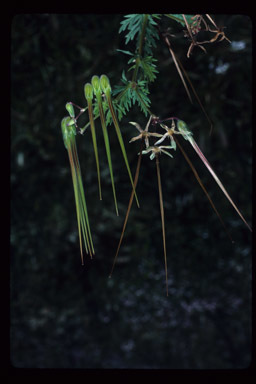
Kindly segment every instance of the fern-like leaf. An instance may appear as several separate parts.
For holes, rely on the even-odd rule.
[[[157,28],[157,23],[154,19],[154,18],[158,18],[161,16],[159,15],[149,15],[148,17],[148,21],[145,36],[144,49],[144,53],[146,56],[150,56],[153,55],[152,48],[155,48],[156,46],[156,40],[159,40],[159,36]]]
[[[155,66],[154,62],[158,61],[151,56],[148,56],[140,60],[140,67],[142,68],[144,76],[144,79],[150,81],[148,82],[153,82],[156,78],[156,73],[159,73],[157,69],[156,68],[156,64]]]
[[[174,20],[181,24],[183,26],[185,26],[186,25],[182,14],[165,14],[165,16]],[[186,14],[185,16],[188,23],[188,24],[192,24],[193,22],[193,16],[195,15],[188,15]]]
[[[142,21],[143,19],[143,14],[130,14],[123,16],[126,18],[120,23],[121,25],[119,32],[120,33],[127,30],[128,32],[126,33],[125,40],[125,45],[126,43],[127,45],[130,40],[134,40],[135,36],[140,33]]]

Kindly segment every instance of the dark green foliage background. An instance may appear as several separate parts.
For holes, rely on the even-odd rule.
[[[131,190],[130,183],[113,127],[109,128],[120,217],[116,217],[101,128],[97,121],[104,200],[99,202],[96,169],[90,133],[77,137],[78,147],[96,254],[94,259],[81,266],[73,189],[68,159],[61,135],[60,120],[66,115],[65,104],[68,100],[84,107],[83,85],[94,75],[107,74],[112,85],[120,84],[122,70],[126,68],[127,57],[115,49],[126,49],[123,35],[118,34],[122,15],[87,14],[83,15],[29,14],[15,16],[12,23],[11,60],[11,361],[15,367],[38,368],[174,368],[187,369],[246,368],[251,360],[251,235],[186,141],[183,145],[192,160],[235,239],[234,246],[230,243],[210,205],[178,149],[173,159],[162,156],[160,161],[165,209],[169,286],[169,298],[166,297],[163,249],[155,164],[146,155],[143,159],[138,189],[141,208],[133,206],[118,261],[112,279],[108,278],[117,246]],[[174,115],[186,121],[203,151],[246,218],[251,224],[251,170],[252,166],[251,115],[251,22],[249,17],[236,15],[215,15],[217,24],[226,26],[225,33],[234,42],[243,42],[242,49],[236,49],[226,41],[207,46],[207,55],[197,47],[189,60],[186,56],[188,45],[179,25],[167,19],[163,22],[177,36],[171,40],[175,51],[186,69],[214,125],[213,135],[209,136],[210,126],[197,103],[190,104],[166,46],[160,40],[153,54],[158,60],[159,77],[150,87],[153,113],[162,117]],[[132,169],[135,173],[139,143],[128,144],[129,139],[138,132],[127,122],[136,121],[145,126],[147,120],[136,106],[121,125]],[[82,116],[81,125],[88,121]]]

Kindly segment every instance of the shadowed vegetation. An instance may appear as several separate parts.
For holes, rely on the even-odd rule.
[[[66,368],[172,368],[188,369],[245,368],[251,361],[251,234],[219,188],[188,140],[178,137],[176,150],[163,148],[174,158],[160,154],[162,204],[164,208],[164,233],[159,208],[159,186],[155,162],[150,160],[151,151],[142,156],[141,138],[129,144],[136,133],[134,122],[144,131],[150,115],[157,116],[170,130],[172,121],[163,119],[175,116],[184,121],[201,151],[209,161],[247,222],[251,223],[251,25],[249,17],[234,15],[211,15],[214,25],[207,16],[187,28],[184,18],[165,17],[158,31],[158,16],[148,15],[141,24],[122,15],[17,15],[12,22],[11,151],[11,361],[17,367]],[[108,153],[99,109],[85,99],[84,85],[103,73],[107,74],[111,87],[111,108],[101,92],[101,100],[111,151],[111,157],[119,215],[116,215]],[[77,157],[73,145],[68,158],[59,124],[67,112],[65,106],[68,100],[78,106],[79,121],[75,122]],[[182,145],[235,243],[231,244],[207,197],[179,148],[178,142]],[[87,218],[76,214],[74,200],[84,209],[79,172],[70,170],[75,169],[81,169],[93,245],[86,240]],[[79,257],[79,236],[96,252],[92,260],[87,256],[82,267]],[[127,209],[130,205],[130,212],[112,278],[108,279],[118,247]],[[204,27],[204,20],[214,32],[209,31],[210,37],[192,34],[199,22]],[[166,261],[168,265],[168,298],[165,293],[166,277],[163,254],[163,232],[166,246]],[[149,127],[149,132],[162,135],[168,132],[159,125]],[[158,147],[173,146],[173,141],[167,137]],[[140,208],[130,200],[134,193],[134,184]],[[231,42],[225,40],[216,26],[224,27],[225,34]],[[123,151],[117,127],[118,122],[126,152]],[[162,137],[150,137],[149,148]],[[139,179],[135,178],[138,159],[140,159]],[[89,110],[95,118],[93,131]],[[186,73],[198,96],[194,94]],[[71,120],[73,112],[68,106]]]

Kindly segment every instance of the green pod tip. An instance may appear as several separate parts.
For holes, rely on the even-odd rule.
[[[190,137],[193,135],[191,131],[190,132],[185,122],[181,120],[178,120],[177,126],[179,131],[183,134],[183,137],[187,140],[189,140],[189,136]]]
[[[101,93],[100,80],[98,76],[94,75],[91,80],[91,84],[92,84],[95,95],[96,95],[100,93]]]
[[[187,127],[185,122],[181,120],[178,120],[177,126],[179,130],[186,130]]]
[[[104,93],[109,92],[111,92],[111,88],[109,80],[107,76],[103,74],[102,76],[101,74],[100,80],[100,84],[101,88]]]
[[[68,131],[67,120],[68,118],[69,120],[69,117],[64,117],[61,122],[61,126],[63,138],[64,144],[67,150]]]
[[[66,148],[68,148],[68,144],[71,137],[76,135],[76,129],[74,124],[72,124],[73,120],[68,116],[69,117],[64,117],[61,122],[61,126],[63,138],[64,144]],[[72,123],[71,124],[71,125],[68,124]]]
[[[86,83],[84,87],[84,92],[86,100],[92,100],[93,98],[93,87],[90,83]]]
[[[73,106],[70,102],[66,103],[66,107],[65,105],[67,112],[68,110],[69,115],[73,118],[75,118],[75,114]]]

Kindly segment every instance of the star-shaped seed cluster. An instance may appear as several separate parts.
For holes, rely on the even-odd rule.
[[[139,140],[144,140],[146,149],[142,151],[142,154],[147,154],[151,152],[150,157],[151,161],[155,158],[157,153],[164,153],[170,157],[174,157],[166,149],[171,149],[176,150],[176,143],[172,135],[179,134],[183,134],[185,133],[175,129],[176,127],[174,119],[170,120],[172,121],[171,128],[164,124],[160,124],[160,127],[167,131],[163,134],[154,132],[150,132],[149,129],[153,116],[151,116],[144,130],[141,127],[137,122],[130,122],[130,124],[134,125],[140,133],[136,136],[131,139],[129,143]],[[152,137],[160,138],[154,144],[150,146],[149,141]],[[171,143],[170,145],[160,145],[165,139],[169,139]]]

